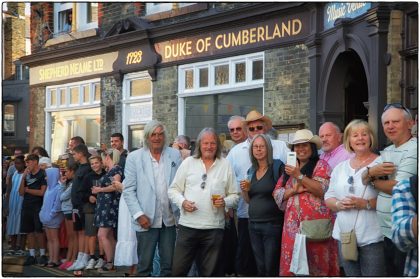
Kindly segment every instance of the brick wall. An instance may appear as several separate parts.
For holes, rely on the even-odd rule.
[[[399,54],[399,50],[403,49],[403,41],[401,35],[403,28],[403,11],[392,10],[391,14],[388,37],[388,51],[391,55],[391,63],[387,69],[387,103],[401,102],[401,90],[400,83],[402,79],[401,76],[401,71],[402,67],[401,62],[401,58]]]
[[[120,20],[133,16],[139,16],[142,12],[143,8],[145,4],[143,3],[118,3],[112,2],[114,3],[101,3],[98,7],[98,22],[99,32],[102,37],[105,34],[111,29],[114,24]]]
[[[162,122],[166,127],[168,131],[169,140],[173,140],[177,136],[178,118],[178,100],[177,96],[178,84],[178,75],[177,66],[172,67],[164,68],[158,70],[157,75],[157,81],[153,82],[153,118]]]
[[[273,125],[280,125],[305,123],[305,127],[309,127],[309,68],[308,51],[305,45],[297,45],[283,48],[269,50],[265,52],[265,83],[264,102],[265,112],[273,121]]]
[[[20,3],[8,2],[7,5],[8,11],[5,15],[4,26],[4,39],[3,43],[4,51],[4,73],[3,78],[7,80],[8,79],[13,79],[15,72],[15,65],[12,63],[17,60],[21,57],[25,55],[25,21],[24,17],[25,13],[25,3]]]
[[[54,18],[54,3],[50,2],[38,3],[31,3],[31,19],[30,34],[31,46],[32,52],[35,52],[42,48],[46,41],[52,36],[51,32],[54,32],[54,26],[53,22]]]
[[[109,139],[111,134],[117,132],[121,133],[122,121],[122,87],[120,83],[112,76],[101,77],[101,117],[100,142],[104,142],[109,144]]]
[[[41,146],[45,146],[45,111],[44,113],[46,99],[45,98],[46,94],[45,87],[30,87],[30,105],[29,124],[31,128],[30,133],[29,147],[30,151],[34,146],[40,145]]]

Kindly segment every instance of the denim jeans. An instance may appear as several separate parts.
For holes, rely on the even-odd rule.
[[[236,254],[235,261],[235,266],[236,272],[238,276],[255,277],[257,274],[256,265],[250,241],[249,231],[248,226],[248,222],[249,224],[248,218],[238,218],[238,238]]]
[[[166,277],[171,276],[172,265],[176,234],[175,226],[167,227],[162,224],[162,228],[152,228],[144,232],[138,232],[136,233],[138,244],[139,257],[138,272],[138,276],[151,276],[153,269],[153,260],[155,256],[156,246],[158,246],[158,249],[160,261],[160,276],[164,276]]]
[[[386,276],[393,277],[402,277],[404,274],[405,263],[407,254],[399,250],[396,245],[392,242],[392,240],[386,237],[384,237],[384,246],[385,264],[387,273]]]
[[[384,242],[382,241],[380,242],[374,243],[360,247],[358,247],[358,261],[348,261],[343,259],[343,266],[346,276],[356,277],[365,276],[386,276],[386,271],[384,253]],[[341,242],[338,243],[341,245]]]
[[[283,225],[282,223],[263,222],[256,222],[250,221],[249,226],[249,231],[251,243],[257,267],[258,272],[258,276],[264,276],[277,277],[279,274],[280,248],[281,246],[281,237]]]

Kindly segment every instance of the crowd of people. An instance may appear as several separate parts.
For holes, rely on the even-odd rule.
[[[303,233],[303,226],[314,224],[306,221],[325,220],[332,232],[320,240],[306,239],[307,276],[417,276],[418,251],[417,238],[417,139],[410,134],[414,122],[410,112],[400,104],[390,104],[385,107],[381,118],[384,132],[391,144],[378,154],[376,135],[366,121],[357,119],[350,122],[341,134],[341,128],[331,122],[322,123],[317,136],[307,129],[298,129],[290,143],[278,140],[270,118],[256,111],[250,111],[245,117],[232,115],[227,124],[231,140],[225,144],[213,128],[207,126],[197,135],[194,149],[188,136],[180,135],[170,144],[165,124],[153,119],[144,126],[144,147],[130,152],[124,149],[124,138],[119,132],[111,135],[111,148],[90,152],[81,137],[73,137],[69,143],[69,152],[63,156],[67,164],[54,165],[43,147],[36,147],[25,158],[20,150],[15,150],[14,164],[10,166],[6,176],[5,212],[8,217],[6,229],[11,250],[29,249],[25,265],[36,264],[73,271],[77,277],[86,269],[96,269],[101,273],[114,272],[118,266],[130,267],[127,276],[297,276],[291,266],[296,252],[295,235]],[[358,257],[350,259],[343,251],[344,234],[352,231],[356,235],[355,247]],[[287,160],[291,151],[296,157],[295,164]],[[65,246],[66,254],[60,252]]]

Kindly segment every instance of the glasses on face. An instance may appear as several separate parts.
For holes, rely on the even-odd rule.
[[[399,103],[392,103],[385,105],[383,112],[387,111],[388,109],[393,108],[401,109],[405,111],[410,115],[411,115],[411,112],[405,107],[401,104]]]
[[[255,145],[254,144],[253,149],[257,150],[258,149],[264,149],[267,147],[264,145]]]
[[[261,126],[256,126],[254,127],[248,127],[248,129],[250,132],[254,132],[255,130],[259,130],[258,131],[263,129],[265,127]]]
[[[202,182],[200,186],[202,190],[203,189],[204,189],[206,184],[207,174],[206,173],[202,175]]]
[[[235,128],[231,128],[228,130],[232,133],[236,131],[237,132],[243,131],[242,130],[242,128],[241,127],[237,127]]]
[[[351,194],[355,194],[354,182],[354,180],[353,176],[349,176],[349,177],[347,181],[349,185],[350,183],[349,192]]]

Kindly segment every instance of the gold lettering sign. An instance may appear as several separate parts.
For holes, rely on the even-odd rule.
[[[117,52],[116,52],[93,56],[87,58],[83,58],[54,63],[43,66],[34,67],[30,69],[30,85],[58,81],[72,78],[85,77],[91,75],[100,74],[108,72],[112,72],[112,65],[117,57]]]
[[[142,59],[143,52],[140,50],[136,51],[133,51],[128,53],[126,59],[126,65],[135,64],[137,64],[141,63]]]
[[[220,32],[213,32],[204,37],[200,36],[189,37],[182,39],[168,41],[155,44],[155,49],[162,57],[162,63],[167,62],[223,52],[228,52],[239,48],[244,49],[265,45],[271,45],[289,41],[298,38],[303,38],[309,34],[309,26],[308,28],[309,16],[308,12],[292,16],[287,16],[281,19],[275,18],[256,24],[252,24],[246,25],[241,28],[233,28]]]

